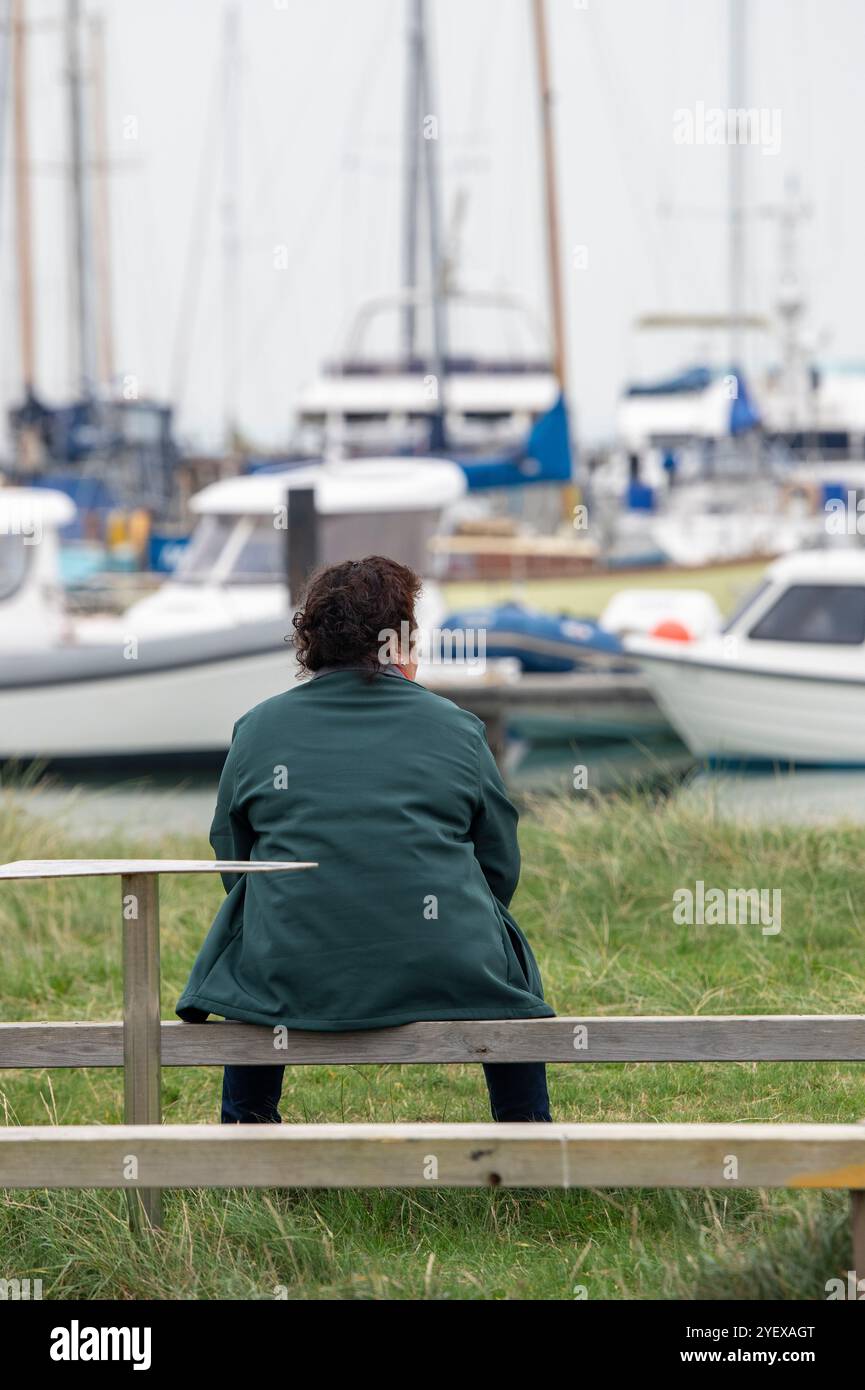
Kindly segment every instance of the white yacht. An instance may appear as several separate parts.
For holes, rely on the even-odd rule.
[[[300,390],[297,412],[296,443],[301,450],[320,454],[338,450],[350,456],[380,453],[411,454],[429,449],[431,419],[439,407],[431,358],[418,352],[383,351],[379,344],[388,341],[390,322],[410,305],[418,315],[430,311],[424,295],[402,292],[367,303],[360,308],[340,355]],[[560,390],[551,365],[543,331],[519,299],[509,294],[449,290],[445,298],[452,319],[470,341],[480,322],[499,349],[485,352],[476,349],[446,357],[445,425],[449,449],[462,456],[503,454],[522,446],[533,425],[554,406]]]
[[[748,764],[865,767],[865,552],[850,550],[804,552],[786,556],[768,567],[763,581],[717,635],[691,642],[637,635],[625,640],[626,651],[637,657],[659,706],[696,758],[730,764]]]

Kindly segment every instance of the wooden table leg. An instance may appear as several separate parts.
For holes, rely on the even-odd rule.
[[[159,1124],[161,1120],[160,1070],[161,1066],[161,1038],[158,875],[154,874],[129,874],[121,877],[123,920],[124,1035],[124,1123],[129,1124]],[[131,1177],[127,1194],[131,1227],[137,1231],[162,1225],[161,1190],[133,1187],[136,1178]],[[130,1164],[134,1166],[137,1156],[130,1154]]]

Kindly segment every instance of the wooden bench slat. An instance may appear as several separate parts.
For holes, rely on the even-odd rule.
[[[487,1124],[337,1124],[284,1126],[50,1126],[0,1129],[0,1187],[51,1188],[220,1187],[224,1186],[375,1187],[721,1187],[865,1187],[865,1125],[610,1124],[497,1125]],[[137,1182],[128,1178],[132,1159],[137,1162]],[[736,1179],[729,1178],[733,1157],[739,1167]]]
[[[0,879],[15,880],[141,874],[276,872],[317,868],[318,862],[290,861],[237,861],[142,859],[75,859],[71,860],[33,860],[15,861],[0,866]]]
[[[742,1016],[564,1018],[532,1020],[422,1022],[389,1029],[342,1033],[286,1031],[277,1038],[286,1047],[275,1047],[273,1030],[240,1023],[211,1022],[202,1026],[164,1020],[161,1026],[162,1066],[287,1064],[456,1063],[490,1061],[609,1062],[722,1061],[865,1061],[865,1015]],[[120,1066],[123,1059],[122,1022],[35,1022],[0,1024],[0,1068]],[[586,1029],[586,1048],[574,1049],[575,1029]]]

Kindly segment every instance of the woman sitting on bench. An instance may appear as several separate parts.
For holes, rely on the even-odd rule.
[[[531,948],[508,910],[520,874],[516,811],[509,801],[479,718],[417,684],[413,653],[388,644],[414,629],[419,577],[390,559],[375,556],[330,567],[315,575],[294,622],[298,662],[311,679],[257,706],[238,721],[221,779],[210,840],[218,859],[318,861],[317,870],[224,877],[227,895],[199,954],[176,1012],[188,1022],[203,1022],[210,1013],[276,1029],[336,1031],[384,1028],[424,1020],[508,1019],[552,1017]],[[493,1118],[500,1121],[550,1121],[543,1063],[484,1064]],[[222,1122],[276,1122],[284,1068],[276,1066],[226,1066],[222,1102]]]

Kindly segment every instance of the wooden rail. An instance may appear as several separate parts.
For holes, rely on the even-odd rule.
[[[235,1022],[209,1022],[200,1026],[165,1020],[160,1025],[161,1066],[365,1064],[515,1062],[537,1061],[570,1063],[754,1061],[865,1061],[865,1015],[746,1015],[730,1016],[559,1017],[554,1019],[424,1022],[386,1029],[336,1033],[278,1030]],[[0,1024],[0,1068],[122,1066],[124,1062],[122,1022],[25,1022]]]
[[[0,879],[13,880],[116,876],[121,879],[121,915],[123,938],[123,994],[122,1059],[124,1070],[124,1117],[126,1124],[159,1124],[161,1117],[161,1053],[158,877],[164,873],[205,873],[278,872],[314,869],[317,864],[291,861],[266,862],[145,859],[85,859],[79,860],[17,861],[0,867]],[[157,1189],[136,1189],[129,1192],[130,1221],[135,1229],[161,1224],[161,1195]]]
[[[0,1068],[124,1066],[124,1126],[16,1127],[0,1130],[0,1187],[118,1187],[127,1190],[131,1220],[138,1230],[160,1224],[162,1186],[495,1186],[594,1187],[711,1186],[847,1188],[851,1191],[855,1269],[865,1274],[865,1125],[712,1125],[688,1124],[160,1126],[160,1066],[391,1063],[564,1062],[865,1061],[865,1015],[612,1017],[430,1022],[352,1033],[304,1032],[220,1021],[199,1025],[160,1021],[158,875],[163,872],[226,873],[291,871],[318,867],[309,863],[224,861],[87,860],[83,861],[26,861],[0,867],[0,879],[31,879],[114,874],[120,876],[122,893],[124,1004],[123,1022],[16,1022],[0,1024]]]
[[[309,1188],[366,1187],[698,1187],[848,1188],[865,1182],[865,1126],[853,1124],[484,1124],[428,1124],[216,1125],[37,1127],[0,1129],[0,1186],[27,1188],[129,1188],[131,1181],[158,1187],[296,1186]],[[131,1158],[137,1163],[137,1179],[128,1178]]]

